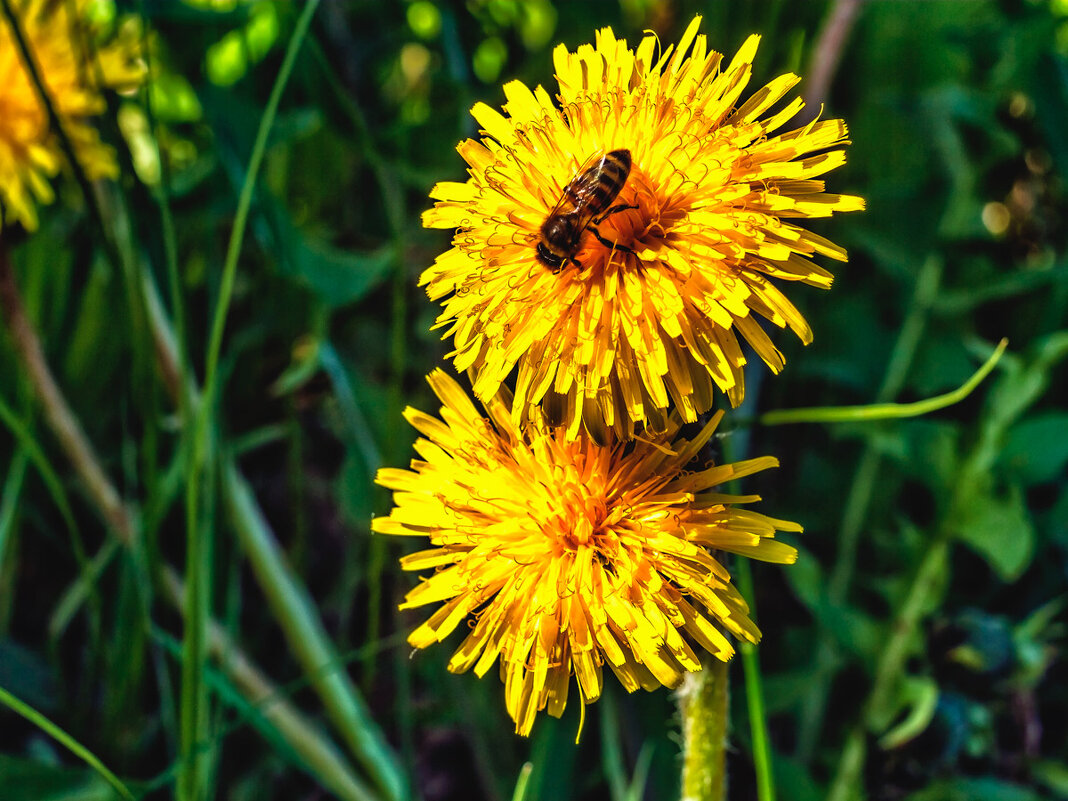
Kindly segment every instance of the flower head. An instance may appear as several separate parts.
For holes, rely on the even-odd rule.
[[[773,538],[776,530],[799,531],[801,527],[737,507],[759,498],[715,493],[719,484],[778,464],[772,457],[694,469],[692,463],[712,434],[721,412],[692,441],[678,436],[678,418],[670,417],[665,433],[599,445],[584,437],[568,439],[564,431],[533,420],[521,431],[512,423],[506,398],[497,398],[485,405],[490,418],[484,418],[455,381],[436,370],[428,379],[443,404],[440,420],[410,408],[405,416],[422,434],[411,470],[381,469],[376,481],[395,491],[391,516],[373,520],[374,532],[430,539],[431,548],[402,558],[404,570],[435,571],[408,594],[402,608],[442,604],[408,639],[419,649],[443,640],[469,617],[472,628],[448,664],[451,671],[485,674],[499,658],[508,709],[520,734],[528,734],[539,709],[559,717],[565,707],[572,673],[584,705],[600,697],[603,668],[606,664],[629,691],[676,685],[685,673],[700,669],[695,643],[724,661],[734,653],[726,633],[755,642],[760,635],[717,552],[730,552],[772,562],[794,562],[796,550]]]
[[[135,32],[127,27],[108,44],[92,50],[85,15],[90,0],[52,2],[48,0],[15,0],[13,5],[19,26],[50,100],[80,164],[90,179],[118,176],[118,168],[112,148],[102,143],[90,119],[106,109],[102,88],[131,89],[142,80],[144,70],[139,61]],[[54,195],[49,183],[64,163],[63,151],[6,15],[0,15],[0,223],[20,222],[28,231],[37,228],[37,205],[52,202]]]
[[[775,372],[784,360],[756,318],[793,330],[806,344],[812,337],[806,321],[771,279],[829,287],[832,275],[809,260],[815,254],[845,261],[843,249],[795,223],[864,207],[858,197],[827,193],[819,177],[843,163],[847,129],[841,120],[814,121],[797,130],[782,130],[804,105],[799,98],[771,111],[799,80],[794,74],[778,77],[741,103],[759,38],[752,35],[727,67],[697,33],[698,16],[675,49],[659,53],[659,41],[650,34],[632,51],[607,28],[572,54],[562,44],[554,52],[559,106],[540,85],[533,91],[516,80],[505,85],[504,115],[480,102],[471,109],[484,134],[457,147],[470,169],[466,183],[440,182],[431,193],[438,203],[423,215],[425,226],[456,229],[453,245],[420,277],[431,299],[445,299],[439,322],[455,345],[451,355],[458,370],[473,370],[475,395],[487,401],[516,369],[513,416],[518,420],[544,413],[574,436],[582,426],[600,442],[612,428],[617,437],[630,437],[635,423],[663,430],[671,402],[687,422],[712,407],[714,384],[737,406],[743,396],[741,336]],[[555,270],[537,255],[547,217],[575,209],[574,180],[605,154],[629,150],[630,170],[608,216],[589,221],[569,259]]]

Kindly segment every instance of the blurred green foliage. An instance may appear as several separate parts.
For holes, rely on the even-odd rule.
[[[1068,691],[1064,613],[1068,580],[1068,271],[1065,222],[1068,145],[1068,4],[1059,0],[868,0],[845,39],[824,114],[846,118],[852,132],[848,166],[828,177],[831,190],[864,195],[869,211],[813,225],[851,251],[829,294],[798,286],[790,293],[817,335],[810,348],[777,335],[789,367],[776,379],[755,365],[746,404],[724,446],[735,456],[773,453],[783,467],[744,486],[763,495],[768,513],[804,523],[799,564],[788,569],[754,567],[766,700],[780,799],[826,799],[842,781],[876,801],[955,799],[1019,800],[1068,798]],[[455,143],[477,132],[468,110],[476,100],[500,104],[507,79],[552,86],[551,47],[579,45],[607,24],[634,43],[649,28],[670,44],[698,11],[712,46],[728,55],[753,31],[763,34],[751,89],[787,70],[806,74],[833,2],[484,0],[378,3],[323,0],[282,100],[255,195],[222,356],[212,452],[223,466],[235,460],[257,503],[260,527],[244,531],[221,478],[210,567],[212,615],[350,761],[359,753],[312,689],[321,679],[279,635],[321,625],[354,685],[333,690],[363,699],[418,794],[427,801],[510,798],[522,764],[531,762],[527,799],[677,798],[677,725],[671,692],[630,696],[610,685],[574,746],[578,709],[539,722],[529,742],[513,737],[497,679],[448,674],[449,644],[412,656],[403,638],[417,618],[395,610],[412,579],[395,568],[399,545],[369,536],[368,522],[389,500],[371,481],[378,466],[406,464],[414,435],[400,417],[404,405],[435,410],[423,378],[448,349],[431,328],[437,312],[415,283],[449,238],[418,224],[433,182],[464,178]],[[159,599],[158,574],[184,562],[182,422],[158,372],[141,286],[147,279],[184,323],[179,347],[199,377],[233,216],[261,116],[302,4],[261,0],[127,0],[96,4],[102,19],[142,15],[152,76],[141,96],[115,99],[102,134],[120,150],[124,176],[98,196],[111,233],[97,231],[73,182],[42,215],[42,230],[13,247],[19,281],[61,386],[143,528],[143,543],[129,549],[101,524],[43,421],[6,339],[0,353],[4,426],[0,440],[0,685],[56,722],[146,798],[169,797],[177,765],[181,618]],[[208,760],[213,798],[322,798],[322,776],[218,663],[209,670]],[[0,710],[0,783],[3,799],[110,799],[113,790],[24,720]],[[1002,336],[1011,344],[996,373],[965,402],[926,418],[870,424],[747,426],[763,410],[918,399],[959,386]],[[319,622],[285,624],[249,550],[276,536],[289,569],[291,600]],[[753,798],[749,728],[741,692],[735,694],[731,798]],[[172,217],[178,298],[169,291],[167,211]],[[842,758],[853,748],[864,754],[852,777]],[[108,240],[126,238],[127,259],[117,261]]]

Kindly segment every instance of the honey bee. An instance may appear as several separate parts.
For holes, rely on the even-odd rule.
[[[541,226],[536,247],[537,260],[557,274],[569,260],[581,269],[582,265],[575,257],[579,249],[583,233],[589,229],[604,246],[627,252],[634,252],[602,237],[595,226],[611,215],[637,206],[625,204],[611,205],[625,185],[631,169],[631,155],[628,149],[617,149],[596,157],[592,164],[571,180],[565,187],[559,200]]]

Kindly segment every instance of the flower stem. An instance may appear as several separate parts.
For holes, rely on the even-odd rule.
[[[804,98],[808,115],[813,115],[825,101],[846,45],[860,11],[863,0],[836,0],[821,27],[809,64],[807,86]]]
[[[687,674],[679,693],[679,703],[683,724],[683,742],[682,801],[725,801],[727,784],[726,763],[729,688],[728,683],[728,663],[707,656],[704,669],[696,673]]]

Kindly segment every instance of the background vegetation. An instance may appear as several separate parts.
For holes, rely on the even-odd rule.
[[[764,511],[805,525],[796,567],[754,566],[756,615],[766,638],[758,652],[780,799],[844,799],[861,786],[872,800],[1068,798],[1068,688],[1064,613],[1068,572],[1068,284],[1064,217],[1068,138],[1068,4],[1057,0],[872,0],[868,2],[443,0],[386,3],[322,0],[272,124],[240,258],[216,377],[217,403],[197,418],[199,390],[234,219],[256,135],[303,5],[271,0],[125,0],[116,11],[143,15],[154,73],[140,98],[115,98],[103,131],[124,159],[122,180],[95,193],[103,227],[72,180],[43,214],[40,232],[9,244],[24,297],[58,381],[126,504],[127,520],[103,519],[46,424],[8,338],[0,339],[0,681],[6,707],[20,699],[56,723],[146,799],[182,792],[223,799],[420,798],[510,799],[523,763],[530,761],[528,799],[674,799],[678,794],[677,718],[671,692],[628,696],[615,687],[593,708],[576,747],[577,703],[560,720],[540,719],[529,742],[512,736],[498,680],[446,673],[449,644],[413,656],[403,640],[414,620],[395,608],[414,578],[398,572],[399,544],[369,536],[369,520],[390,502],[371,482],[377,466],[406,464],[414,436],[399,414],[406,404],[436,410],[422,377],[447,351],[430,328],[437,311],[415,284],[448,237],[418,225],[432,183],[464,176],[454,145],[476,131],[467,110],[476,99],[499,104],[506,79],[552,85],[551,47],[579,45],[607,24],[633,42],[649,27],[670,44],[698,11],[713,47],[730,55],[751,31],[764,33],[753,85],[840,54],[827,94],[811,98],[852,127],[848,166],[828,178],[832,190],[864,195],[869,210],[818,226],[851,251],[830,294],[799,287],[792,293],[817,335],[808,349],[778,335],[789,367],[773,381],[759,363],[748,376],[749,394],[721,448],[733,458],[772,452],[784,466],[744,485],[765,497]],[[0,796],[7,801],[121,798],[107,782],[24,717],[0,708]],[[864,424],[764,426],[757,416],[770,410],[925,398],[960,386],[1003,336],[1011,342],[995,373],[964,402],[923,418]],[[749,719],[736,663],[731,799],[755,798]],[[186,382],[159,370],[160,331],[172,332],[174,364],[190,363]]]

